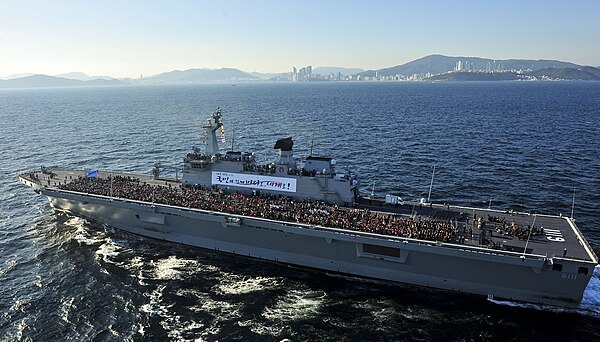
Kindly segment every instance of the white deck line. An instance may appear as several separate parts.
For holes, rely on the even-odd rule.
[[[583,246],[591,260],[597,264],[598,264],[598,258],[591,247],[587,241],[581,234],[579,230],[576,226],[572,219],[568,218],[565,218],[569,224],[569,225],[577,237],[579,241]]]

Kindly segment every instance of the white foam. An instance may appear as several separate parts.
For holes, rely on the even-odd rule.
[[[157,316],[161,318],[160,324],[167,333],[170,339],[179,341],[186,340],[185,337],[188,332],[201,328],[205,325],[203,324],[192,320],[186,321],[181,316],[171,313],[170,310],[175,304],[167,304],[163,302],[163,293],[166,287],[165,285],[160,285],[153,291],[147,295],[150,299],[149,303],[142,305],[141,310],[153,316]]]
[[[112,262],[111,258],[116,256],[119,255],[119,251],[121,248],[114,243],[111,238],[105,238],[103,243],[98,249],[95,253],[97,258],[101,258],[104,262],[108,262],[112,263]]]
[[[15,268],[18,263],[16,259],[9,259],[5,261],[6,267],[2,268],[0,268],[0,277],[7,273],[14,268]]]
[[[221,283],[215,286],[215,291],[220,294],[236,295],[240,294],[244,294],[261,291],[269,288],[273,288],[279,286],[279,282],[276,278],[260,277],[242,277],[232,275],[223,277]]]
[[[212,320],[206,321],[206,326],[200,334],[201,338],[209,340],[214,340],[215,336],[221,331],[221,323],[233,320],[238,320],[241,316],[241,309],[243,304],[216,300],[212,299],[209,294],[195,289],[188,288],[184,289],[180,289],[175,293],[179,296],[184,297],[191,302],[196,302],[196,304],[189,306],[188,309],[194,312],[208,314],[212,316]]]
[[[256,334],[264,336],[264,335],[277,336],[281,336],[285,327],[284,325],[263,324],[263,323],[253,320],[249,320],[245,321],[241,321],[237,322],[238,326],[242,327],[246,327]]]
[[[600,316],[600,266],[596,266],[593,273],[592,277],[585,290],[580,308]]]
[[[270,320],[282,321],[286,322],[309,318],[318,315],[323,304],[325,302],[326,294],[321,291],[314,291],[292,290],[279,299],[273,307],[267,308],[263,311],[262,316]]]
[[[20,299],[16,299],[13,303],[9,309],[9,311],[21,311],[24,303]]]
[[[190,274],[195,272],[197,270],[198,262],[195,260],[184,259],[180,259],[175,256],[170,256],[165,259],[161,259],[155,262],[154,261],[150,262],[154,265],[154,271],[155,279],[166,280],[173,280],[182,279],[186,273]]]
[[[72,303],[74,302],[74,298],[72,297],[70,298],[62,301],[61,304],[59,312],[59,317],[64,321],[67,323],[72,323],[69,319],[69,314],[72,310],[76,308],[76,306]]]
[[[94,246],[105,241],[106,237],[102,234],[97,232],[91,232],[85,229],[86,220],[78,217],[74,217],[65,222],[65,225],[70,227],[75,228],[75,234],[72,238],[81,244],[84,244],[90,246]]]
[[[151,316],[162,315],[166,314],[168,308],[162,304],[162,293],[166,286],[164,285],[160,285],[150,293],[146,293],[145,296],[149,297],[149,303],[145,304],[140,307],[141,311],[145,312],[151,315]]]
[[[387,321],[396,317],[395,314],[397,313],[394,307],[394,302],[390,300],[381,300],[373,301],[369,300],[364,302],[358,302],[352,305],[353,307],[358,308],[367,312],[372,316],[374,321],[382,323]],[[408,311],[403,317],[410,319],[412,315],[412,312]],[[428,315],[420,315],[418,316],[428,317]]]
[[[42,288],[44,286],[42,282],[42,277],[40,275],[36,275],[36,279],[35,284],[37,287]]]
[[[27,324],[25,318],[23,318],[19,323],[17,332],[16,336],[16,340],[21,341],[23,340],[23,333],[27,327]]]

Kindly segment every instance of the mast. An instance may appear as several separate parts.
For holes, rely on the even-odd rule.
[[[528,245],[533,228],[534,227],[537,216],[535,213],[534,216],[533,222],[530,228],[527,239],[524,249],[523,254],[521,257],[522,258],[526,257],[525,256]]]
[[[574,187],[573,194],[572,205],[571,212],[571,216],[570,217],[572,221],[573,218],[574,211],[575,197],[575,190],[576,190]]]
[[[311,143],[310,152],[309,156],[312,156],[314,143],[314,129],[312,132],[312,136]]]
[[[212,115],[202,127],[204,131],[204,138],[203,142],[204,146],[204,151],[206,155],[214,155],[219,153],[219,147],[216,132],[220,127],[221,129],[223,125],[220,120],[222,115],[220,107],[218,107],[216,113],[215,111]]]
[[[433,169],[432,176],[430,186],[428,195],[427,202],[430,202],[430,198],[432,190],[432,188],[435,172],[435,166],[434,164]]]

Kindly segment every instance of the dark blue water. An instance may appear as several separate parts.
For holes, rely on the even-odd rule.
[[[259,84],[153,87],[127,87],[0,91],[0,340],[285,340],[474,340],[600,340],[600,276],[595,273],[579,311],[561,311],[496,304],[479,297],[409,286],[353,279],[154,241],[114,230],[102,225],[52,210],[45,199],[17,183],[17,173],[47,165],[148,172],[157,160],[179,166],[183,155],[199,141],[200,125],[217,106],[222,106],[228,145],[235,134],[235,148],[260,153],[263,162],[275,159],[274,142],[277,138],[294,136],[296,155],[307,156],[314,133],[314,153],[336,158],[340,167],[349,166],[363,180],[363,190],[370,191],[373,180],[377,194],[394,193],[410,199],[426,197],[433,165],[437,170],[431,199],[461,205],[501,208],[570,215],[573,190],[576,196],[575,219],[597,253],[600,246],[600,83],[514,83],[371,83]]]

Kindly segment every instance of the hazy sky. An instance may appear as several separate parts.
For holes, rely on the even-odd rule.
[[[394,66],[434,53],[456,56],[473,56],[502,59],[512,58],[555,59],[596,66],[600,65],[600,0],[576,1],[515,1],[509,0],[487,1],[355,1],[351,0],[287,1],[264,1],[258,0],[236,1],[158,1],[106,0],[84,1],[51,0],[43,1],[17,0],[0,0],[0,76],[26,72],[52,74],[79,71],[92,75],[101,75],[139,77],[177,69],[235,67],[246,71],[282,72],[304,65],[357,67],[370,69]]]

